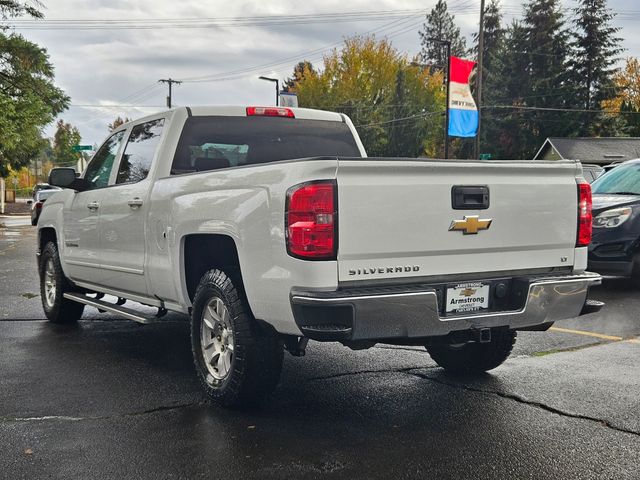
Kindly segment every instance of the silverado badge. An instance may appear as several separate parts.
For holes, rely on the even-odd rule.
[[[479,216],[464,216],[464,220],[456,220],[452,221],[448,231],[462,231],[464,235],[471,234],[477,234],[481,230],[488,230],[492,222],[492,219],[480,219]]]

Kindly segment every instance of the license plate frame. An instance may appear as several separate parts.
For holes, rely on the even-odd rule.
[[[468,282],[466,283],[446,285],[445,306],[445,315],[473,314],[490,309],[490,298],[491,284],[483,282]]]

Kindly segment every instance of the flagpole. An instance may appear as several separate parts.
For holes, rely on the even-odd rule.
[[[479,159],[481,154],[480,147],[481,122],[482,102],[482,88],[483,60],[484,38],[484,22],[485,0],[481,0],[480,5],[480,17],[478,43],[478,56],[476,84],[477,98],[478,124],[474,147],[474,158]]]
[[[449,118],[450,96],[450,83],[451,61],[451,42],[446,40],[447,54],[447,69],[446,98],[445,121],[445,135],[444,154],[444,158],[447,159],[449,158]]]
[[[451,60],[451,41],[434,38],[428,38],[428,40],[446,47],[447,62],[446,65],[446,89],[445,112],[444,139],[444,158],[448,160],[449,144],[449,114],[450,92],[450,82]]]

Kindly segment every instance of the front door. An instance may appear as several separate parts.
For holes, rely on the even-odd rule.
[[[144,296],[148,294],[145,272],[146,237],[145,232],[151,182],[148,175],[158,149],[164,123],[164,119],[157,119],[133,126],[121,157],[114,185],[107,190],[108,194],[101,200],[100,213],[100,256],[103,272],[102,284],[115,290]]]
[[[99,229],[100,207],[112,174],[114,165],[124,137],[124,131],[120,131],[109,137],[96,153],[85,171],[84,178],[88,184],[88,189],[84,191],[75,193],[72,201],[64,213],[64,223],[63,227],[65,271],[66,275],[74,281],[99,284],[102,276],[101,263],[99,256]]]

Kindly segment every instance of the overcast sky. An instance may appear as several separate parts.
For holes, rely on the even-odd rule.
[[[274,26],[220,26],[204,28],[179,28],[120,30],[98,29],[18,30],[28,38],[46,48],[56,71],[56,82],[72,99],[72,106],[61,117],[80,128],[83,143],[100,143],[107,134],[107,126],[117,115],[137,118],[164,108],[167,87],[156,82],[161,78],[184,79],[207,76],[229,77],[228,73],[245,69],[230,80],[185,83],[174,87],[174,105],[249,104],[272,104],[275,95],[273,85],[257,79],[260,74],[282,79],[289,76],[295,63],[304,58],[321,65],[322,50],[354,34],[376,31],[378,37],[388,36],[398,49],[413,57],[419,50],[418,25],[425,14],[413,16],[380,18],[366,21]],[[277,2],[242,0],[231,1],[174,0],[44,0],[46,20],[62,19],[105,20],[208,18],[336,13],[340,12],[430,9],[437,0],[324,0],[320,2],[281,0]],[[640,37],[632,32],[640,26],[638,11],[631,12],[633,3],[628,0],[609,0],[610,7],[621,14],[614,24],[620,27],[626,56],[640,56]],[[468,39],[477,28],[480,0],[449,0],[449,9],[456,14],[456,21]],[[507,21],[519,14],[522,2],[514,0],[503,0]],[[146,105],[150,107],[123,107],[113,108],[108,105]],[[574,7],[574,0],[563,0],[563,6]],[[45,133],[51,137],[53,131],[50,126]]]

